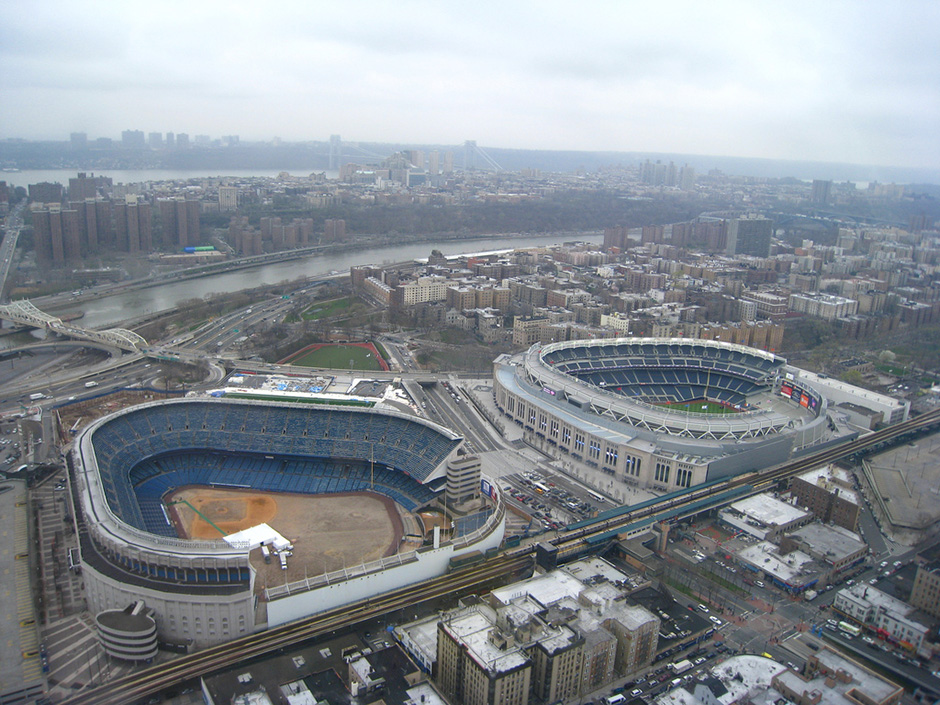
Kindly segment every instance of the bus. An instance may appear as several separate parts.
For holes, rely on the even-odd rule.
[[[606,500],[603,496],[598,493],[593,491],[589,491],[588,493],[591,498],[598,502],[603,502]]]
[[[853,637],[857,637],[861,633],[861,629],[857,626],[844,621],[840,621],[837,626],[840,630],[849,635]]]
[[[536,481],[532,483],[532,486],[538,494],[544,494],[549,493],[549,488],[543,484]]]

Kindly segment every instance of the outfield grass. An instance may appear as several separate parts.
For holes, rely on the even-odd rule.
[[[666,404],[657,404],[669,409],[674,410],[686,411],[690,413],[715,414],[732,414],[739,413],[738,410],[731,408],[715,402],[699,400],[696,401]]]
[[[354,345],[326,345],[317,349],[311,350],[287,363],[294,366],[340,369],[349,369],[369,371],[381,371],[382,367],[374,354],[368,349]]]

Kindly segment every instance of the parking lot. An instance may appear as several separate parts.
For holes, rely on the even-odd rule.
[[[541,523],[543,529],[549,530],[558,529],[570,523],[593,516],[598,512],[614,505],[598,495],[593,497],[589,490],[574,486],[564,478],[556,476],[549,477],[538,472],[525,472],[502,477],[503,490],[509,500],[515,502]]]
[[[21,436],[18,424],[16,420],[6,420],[0,423],[0,469],[7,472],[17,469],[18,465],[22,465],[22,446]]]

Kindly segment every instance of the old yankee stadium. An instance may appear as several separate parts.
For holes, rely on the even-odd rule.
[[[499,546],[504,535],[503,506],[495,488],[482,496],[479,463],[461,451],[462,437],[432,422],[396,412],[346,406],[209,399],[144,404],[104,417],[80,433],[70,457],[81,505],[81,552],[88,603],[95,612],[120,609],[138,599],[154,610],[160,641],[201,648],[446,572],[451,557]],[[432,504],[444,495],[464,512],[451,525]],[[318,494],[319,505],[297,507],[292,500]]]
[[[494,369],[495,405],[523,430],[526,442],[559,461],[566,470],[613,498],[628,500],[630,487],[673,491],[771,465],[855,436],[844,422],[862,406],[880,415],[886,425],[906,420],[909,404],[795,368],[773,353],[730,343],[689,339],[625,338],[563,342],[534,346],[522,353],[497,359]]]

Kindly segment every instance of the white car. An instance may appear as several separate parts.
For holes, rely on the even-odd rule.
[[[710,615],[709,618],[715,625],[719,626],[722,624],[722,620],[713,615]]]

